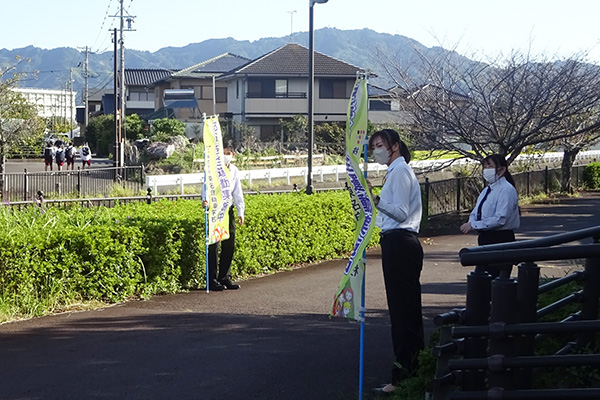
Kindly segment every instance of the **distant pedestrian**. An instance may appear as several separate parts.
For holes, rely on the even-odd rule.
[[[515,235],[514,230],[519,229],[520,219],[518,203],[518,194],[515,187],[515,183],[508,169],[508,165],[505,157],[499,154],[493,154],[484,158],[482,162],[483,172],[483,177],[488,184],[487,188],[480,194],[475,207],[471,213],[467,222],[460,226],[461,233],[466,234],[475,229],[478,233],[478,245],[485,245],[515,241]],[[504,265],[488,265],[486,269],[494,278],[501,275],[505,278],[509,278],[512,268],[511,264]]]
[[[86,143],[81,147],[80,152],[80,158],[82,162],[82,169],[86,169],[85,168],[87,164],[88,169],[90,167],[91,163],[92,156],[90,146]]]
[[[48,167],[52,172],[53,168],[53,164],[56,152],[56,150],[51,141],[49,141],[46,146],[44,150],[45,171],[48,171]]]
[[[64,147],[62,145],[56,148],[55,157],[55,161],[57,165],[57,170],[60,171],[62,170],[62,167],[65,161],[66,156]]]
[[[65,150],[66,162],[66,169],[69,170],[69,165],[71,168],[71,170],[74,170],[74,161],[76,153],[76,148],[71,144],[73,143],[69,143]]]

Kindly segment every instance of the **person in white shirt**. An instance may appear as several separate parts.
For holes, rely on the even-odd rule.
[[[474,230],[478,232],[478,245],[485,245],[515,241],[515,231],[520,225],[520,219],[518,201],[518,195],[513,178],[508,170],[508,165],[505,157],[499,154],[493,154],[484,158],[482,162],[483,176],[488,185],[479,196],[475,207],[469,216],[469,220],[460,227],[461,232],[466,234]],[[490,265],[485,268],[494,278],[500,276],[506,278],[510,277],[512,265]]]
[[[418,365],[418,354],[424,347],[424,341],[420,276],[423,264],[423,249],[418,237],[422,212],[421,191],[419,183],[413,170],[408,164],[410,160],[410,153],[406,145],[400,138],[398,133],[391,129],[385,129],[375,133],[370,139],[369,146],[376,161],[388,166],[387,172],[380,195],[373,198],[377,210],[376,225],[381,228],[380,240],[382,263],[386,294],[391,323],[393,349],[395,356],[395,362],[392,368],[391,383],[372,390],[377,394],[384,395],[395,391],[399,383],[415,373]]]
[[[208,286],[210,291],[235,290],[241,287],[231,281],[231,265],[235,248],[235,238],[236,220],[234,214],[233,205],[229,209],[229,228],[230,234],[229,238],[220,242],[209,245],[208,250],[209,279]],[[237,210],[237,224],[242,225],[244,221],[245,205],[238,167],[230,163],[235,155],[230,145],[223,150],[226,167],[229,168],[233,202]],[[209,203],[203,199],[202,207],[207,207]],[[206,195],[203,189],[202,197]],[[220,256],[218,253],[220,246]],[[217,263],[218,265],[218,275],[217,272]]]
[[[88,169],[90,168],[92,156],[90,146],[86,143],[81,147],[80,152],[80,158],[82,162],[82,169],[85,169],[87,164]]]

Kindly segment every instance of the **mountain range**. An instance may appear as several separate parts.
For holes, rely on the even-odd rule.
[[[448,50],[438,47],[429,48],[416,41],[405,36],[379,33],[369,29],[353,30],[341,30],[333,28],[324,28],[315,31],[314,47],[317,51],[365,69],[369,69],[378,76],[373,82],[384,87],[392,87],[392,82],[386,74],[379,54],[396,61],[404,68],[411,66],[412,75],[418,76],[419,72],[420,54],[429,57]],[[253,59],[282,46],[291,41],[308,47],[308,32],[301,32],[294,35],[276,38],[264,38],[254,41],[242,41],[231,38],[211,39],[181,47],[166,47],[153,52],[136,50],[125,48],[125,68],[167,69],[182,69],[207,60],[227,52]],[[18,72],[26,73],[20,83],[20,87],[27,87],[63,90],[68,87],[69,77],[72,71],[74,90],[78,91],[77,102],[81,103],[81,91],[85,83],[85,55],[81,50],[65,47],[50,49],[43,49],[32,46],[10,50],[0,48],[0,66],[14,64],[16,55],[30,60],[19,65]],[[100,53],[90,53],[88,66],[89,88],[113,88],[113,50]]]

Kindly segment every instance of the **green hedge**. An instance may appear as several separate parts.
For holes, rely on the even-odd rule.
[[[600,189],[600,162],[589,163],[584,169],[583,174],[583,180],[584,184],[587,188],[594,189]]]
[[[202,287],[205,283],[204,213],[199,201],[165,201],[149,204],[140,203],[119,205],[113,208],[89,208],[83,207],[17,210],[7,207],[0,208],[0,220],[7,231],[0,238],[0,321],[19,315],[40,315],[65,305],[82,300],[120,301],[134,295],[147,296],[158,293],[172,293],[184,289]],[[272,272],[299,264],[345,256],[354,245],[353,232],[354,222],[347,193],[341,191],[306,195],[300,193],[246,196],[246,221],[238,228],[232,273],[236,279]],[[379,235],[374,234],[370,246],[378,244]]]

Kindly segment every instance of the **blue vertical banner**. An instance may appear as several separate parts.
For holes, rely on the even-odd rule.
[[[365,151],[365,141],[367,136],[368,106],[367,79],[362,76],[357,78],[352,91],[347,113],[346,136],[346,166],[348,186],[355,223],[354,237],[355,243],[344,271],[342,279],[335,295],[331,313],[332,316],[359,320],[363,319],[360,312],[363,306],[364,289],[363,285],[365,270],[365,251],[374,230],[374,215],[375,209],[366,180],[360,168],[361,157]],[[368,157],[365,152],[364,158]]]

